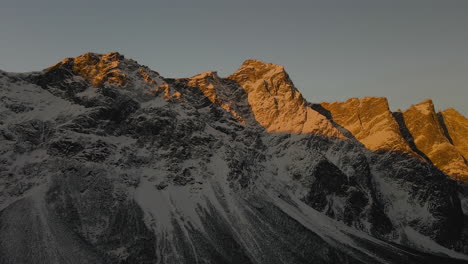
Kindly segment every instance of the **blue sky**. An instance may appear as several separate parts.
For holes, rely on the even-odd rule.
[[[68,57],[73,57],[89,51],[104,53],[117,51],[157,71],[166,77],[184,77],[216,69],[221,76],[230,75],[245,59],[253,58],[284,65],[298,88],[310,102],[341,101],[351,97],[388,96],[392,110],[405,108],[431,97],[438,109],[454,107],[467,117],[468,109],[468,1],[434,0],[391,1],[367,0],[290,1],[262,0],[215,1],[211,0],[191,1],[113,1],[3,0],[0,12],[0,69],[18,72],[40,70]]]

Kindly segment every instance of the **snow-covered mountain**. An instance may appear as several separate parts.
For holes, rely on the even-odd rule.
[[[88,53],[75,58],[69,58],[41,72],[23,73],[0,73],[0,263],[468,263],[468,212],[466,160],[467,119],[452,109],[436,113],[431,102],[424,102],[405,111],[392,113],[384,98],[351,99],[342,103],[310,104],[295,87],[283,67],[249,59],[232,75],[222,79],[214,72],[207,72],[188,78],[170,79],[117,53],[101,54]]]

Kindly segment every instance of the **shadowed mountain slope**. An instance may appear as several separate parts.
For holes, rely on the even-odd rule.
[[[76,58],[69,58],[41,72],[25,73],[0,73],[0,263],[74,263],[78,261],[92,263],[387,263],[467,263],[466,196],[458,184],[412,149],[398,122],[392,118],[385,100],[368,98],[353,104],[349,119],[339,105],[318,107],[307,103],[296,89],[282,67],[253,60],[246,61],[236,73],[224,79],[211,72],[180,79],[167,78],[117,53],[101,54],[88,53]],[[448,115],[441,136],[460,130]],[[381,138],[401,144],[394,148],[371,134],[383,130],[392,136]],[[418,131],[407,123],[407,128],[419,149]],[[457,132],[450,142],[461,147],[458,139],[462,133]],[[357,129],[354,122],[363,123]]]

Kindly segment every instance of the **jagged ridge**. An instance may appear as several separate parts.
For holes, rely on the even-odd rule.
[[[39,259],[45,263],[56,263],[69,258],[62,253],[73,249],[77,256],[88,253],[90,248],[97,254],[89,258],[116,263],[306,263],[312,261],[322,263],[396,263],[459,262],[455,258],[467,258],[461,252],[467,252],[462,209],[457,185],[419,155],[385,149],[386,144],[376,145],[375,152],[362,147],[377,123],[383,130],[390,121],[388,105],[371,111],[357,108],[360,115],[344,120],[362,120],[362,130],[353,130],[352,122],[343,124],[322,106],[308,104],[295,88],[282,67],[251,60],[226,79],[211,73],[180,79],[168,79],[118,54],[88,54],[89,58],[72,59],[36,74],[0,74],[0,88],[4,95],[0,109],[0,174],[0,235],[8,239],[29,239],[32,233],[21,231],[21,227],[39,226],[37,236],[68,244],[50,243],[51,249],[38,248],[20,256],[8,243],[0,243],[0,261],[15,262]],[[16,221],[28,211],[40,212],[41,217],[28,222]],[[64,239],[65,234],[76,234],[84,244]],[[80,69],[73,69],[76,61],[85,60]],[[394,122],[389,132],[398,137]],[[8,227],[13,221],[18,228],[14,232]],[[375,105],[374,99],[370,99],[361,105]]]

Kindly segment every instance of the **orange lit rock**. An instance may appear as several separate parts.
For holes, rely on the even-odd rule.
[[[251,108],[256,121],[264,127],[270,132],[307,133],[344,138],[344,137],[333,125],[326,117],[320,114],[308,106],[302,95],[294,86],[283,66],[263,62],[256,60],[247,60],[243,64],[235,73],[227,77],[227,78],[235,81],[244,89],[248,97],[248,103]]]
[[[412,106],[407,110],[403,114],[406,126],[413,137],[416,147],[421,151],[426,154],[435,166],[456,180],[468,181],[468,167],[464,158],[457,149],[444,134],[444,129],[440,123],[431,100],[427,100],[416,105]],[[450,111],[445,114],[450,130],[458,142],[463,141],[463,135],[466,131],[461,123],[454,121],[460,118],[455,115]],[[463,143],[458,143],[459,148],[463,148]],[[464,138],[466,140],[466,135]]]
[[[201,90],[206,97],[212,102],[220,106],[229,113],[240,122],[243,124],[247,124],[245,120],[238,111],[233,108],[233,103],[223,98],[222,94],[227,92],[226,90],[228,89],[216,72],[206,72],[194,76],[190,78],[187,84],[192,87],[196,87]]]
[[[87,53],[83,55],[76,57],[73,61],[73,66],[72,68],[75,73],[89,80],[93,85],[97,87],[101,86],[105,84],[113,84],[121,86],[125,86],[127,79],[125,74],[119,67],[121,61],[124,57],[118,53],[113,52],[106,54],[102,55],[98,55],[93,53]]]
[[[441,117],[441,121],[445,126],[448,136],[452,143],[455,147],[466,160],[468,160],[468,119],[466,118],[454,109],[450,108],[446,110],[438,113],[439,117]]]
[[[329,111],[334,122],[348,130],[351,134],[367,148],[373,151],[383,150],[411,154],[415,155],[406,141],[400,133],[399,125],[393,117],[389,107],[387,99],[382,97],[366,97],[361,99],[355,98],[351,98],[344,102],[321,103],[322,107]]]

